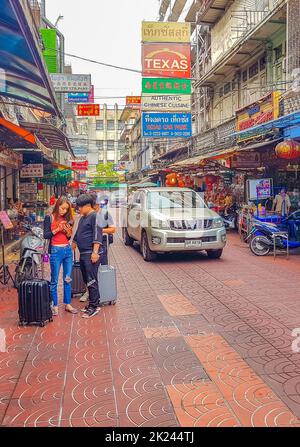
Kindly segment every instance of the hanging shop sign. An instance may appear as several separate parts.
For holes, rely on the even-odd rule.
[[[143,73],[143,77],[157,77],[161,76],[173,78],[191,78],[191,46],[188,44],[160,44],[143,44],[142,49]]]
[[[94,103],[94,86],[92,86],[91,89],[92,90],[88,93],[71,93],[67,94],[67,101],[70,103],[79,103],[77,104],[84,103],[90,103],[88,104]]]
[[[168,42],[189,43],[191,38],[191,23],[181,22],[142,22],[142,42]]]
[[[19,188],[19,192],[22,194],[37,194],[38,190],[38,184],[36,183],[20,183]]]
[[[74,155],[76,156],[74,157],[82,157],[86,156],[88,152],[88,148],[85,146],[81,146],[77,147],[72,147]]]
[[[134,162],[132,161],[122,161],[113,166],[113,171],[116,172],[122,172],[124,171],[129,172],[134,170]]]
[[[174,94],[187,95],[191,95],[191,80],[185,79],[175,79],[153,78],[142,78],[142,94]]]
[[[271,93],[262,98],[256,102],[245,107],[241,109],[236,112],[236,128],[237,132],[245,131],[246,132],[238,136],[238,140],[239,142],[248,140],[264,134],[266,131],[257,129],[250,130],[254,127],[269,122],[278,118],[279,116],[279,110],[280,92],[271,92]]]
[[[78,171],[87,171],[88,169],[88,161],[83,161],[81,162],[77,161],[73,161],[72,164],[72,169]]]
[[[249,169],[253,168],[257,168],[261,166],[261,161],[260,154],[257,152],[247,152],[249,153],[244,152],[246,153],[235,154],[232,158],[231,164],[232,168]]]
[[[134,109],[140,109],[141,105],[141,96],[127,96],[126,99],[126,107]]]
[[[91,75],[77,74],[66,74],[54,73],[49,75],[50,77],[55,91],[61,93],[89,93],[91,90]]]
[[[191,112],[191,95],[142,95],[142,111],[159,111],[166,112],[170,111],[181,112],[187,112],[185,113]]]
[[[80,116],[99,116],[100,114],[100,105],[96,104],[79,104],[77,107],[77,115]]]
[[[191,114],[187,113],[142,113],[142,131],[143,137],[150,138],[190,138],[192,135],[192,119]]]
[[[20,177],[23,178],[37,178],[35,177],[42,178],[44,175],[44,165],[41,163],[37,163],[39,164],[32,164],[25,166],[21,169]]]
[[[10,149],[0,146],[0,166],[2,166],[17,170],[21,168],[23,159],[22,155],[17,153]]]

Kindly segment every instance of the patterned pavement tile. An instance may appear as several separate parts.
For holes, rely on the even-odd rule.
[[[158,338],[175,337],[179,335],[179,333],[178,329],[174,326],[169,326],[171,327],[149,328],[144,328],[144,333],[146,338]]]
[[[191,304],[189,300],[182,295],[159,295],[158,297],[161,302],[167,311],[171,316],[178,316],[191,315],[200,314],[196,307]]]

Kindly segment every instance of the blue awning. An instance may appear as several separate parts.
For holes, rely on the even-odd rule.
[[[294,126],[300,123],[300,111],[299,111],[281,117],[275,120],[269,121],[269,122],[252,127],[248,130],[239,131],[234,133],[229,136],[232,137],[236,137],[241,136],[246,138],[248,134],[255,135],[255,134],[259,135],[261,132],[265,132],[270,131],[276,129],[283,129]]]
[[[58,108],[50,79],[43,58],[39,42],[39,36],[34,24],[31,12],[26,0],[0,0],[0,96],[4,96],[16,99],[61,117],[61,113]]]

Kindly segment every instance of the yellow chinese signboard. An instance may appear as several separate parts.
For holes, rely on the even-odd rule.
[[[170,43],[174,42],[179,43],[190,43],[191,35],[191,23],[171,22],[142,22],[142,42],[156,42],[163,43],[165,42]]]

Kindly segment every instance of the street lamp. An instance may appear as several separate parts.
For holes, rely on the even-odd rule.
[[[54,26],[56,29],[59,22],[60,21],[64,19],[64,16],[60,15],[59,16],[56,21]]]

